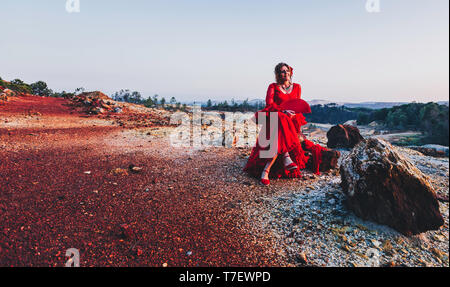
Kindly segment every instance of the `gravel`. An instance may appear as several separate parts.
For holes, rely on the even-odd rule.
[[[332,174],[323,174],[318,178],[307,183],[299,183],[294,186],[287,185],[283,182],[277,183],[272,187],[273,194],[262,197],[258,204],[251,204],[246,207],[248,221],[252,223],[252,234],[269,234],[273,237],[269,244],[281,255],[288,266],[346,266],[350,267],[377,266],[449,266],[449,258],[448,203],[440,203],[440,209],[445,219],[445,224],[440,230],[431,231],[410,237],[405,237],[391,228],[363,220],[357,217],[345,207],[345,196],[340,186],[340,177]],[[405,148],[400,148],[400,152],[409,157],[420,170],[430,177],[433,185],[437,192],[448,196],[448,178],[449,166],[448,159],[437,159],[425,156]],[[345,154],[349,154],[345,150],[341,150]]]

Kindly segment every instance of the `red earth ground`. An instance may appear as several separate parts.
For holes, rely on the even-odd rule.
[[[92,116],[88,116],[65,99],[30,96],[10,98],[10,101],[0,107],[0,266],[63,266],[67,260],[65,253],[68,248],[80,249],[80,266],[281,266],[277,256],[262,242],[247,232],[249,223],[244,220],[241,204],[269,191],[256,185],[256,180],[248,178],[241,170],[245,161],[237,149],[214,148],[203,150],[170,147],[167,139],[168,127],[160,127],[150,124],[150,128],[125,128],[110,120]],[[123,122],[137,116],[124,113],[117,117]],[[135,173],[129,169],[131,164],[143,169]]]

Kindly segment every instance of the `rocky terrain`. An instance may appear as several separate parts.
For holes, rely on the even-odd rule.
[[[408,148],[396,147],[397,151],[404,157],[408,159],[424,174],[430,178],[431,183],[439,197],[448,199],[439,202],[439,209],[444,219],[444,224],[440,229],[411,236],[406,236],[387,226],[364,220],[354,214],[345,203],[347,199],[341,185],[341,178],[338,171],[318,176],[310,175],[308,179],[283,181],[273,184],[270,195],[264,196],[249,204],[246,210],[249,219],[253,224],[253,232],[254,236],[272,246],[285,258],[285,263],[289,266],[328,266],[355,267],[384,266],[388,267],[401,266],[449,266],[448,192],[449,164],[448,158],[433,158]],[[317,142],[326,143],[325,132],[315,129],[305,134]],[[342,155],[340,162],[349,155],[350,151],[345,149],[339,149]]]
[[[170,146],[169,136],[175,127],[168,125],[170,112],[115,102],[98,94],[75,99],[45,98],[34,96],[8,97],[8,101],[0,105],[0,232],[0,266],[65,266],[65,251],[70,248],[80,249],[80,266],[449,266],[448,201],[439,201],[439,208],[445,223],[437,230],[406,236],[386,226],[358,218],[346,205],[346,196],[341,186],[339,169],[317,176],[306,170],[302,179],[276,180],[268,188],[242,172],[251,147],[219,147],[199,148]],[[430,182],[437,194],[448,199],[449,157],[430,157],[410,148],[397,148],[399,153],[413,163],[421,172],[430,177]],[[306,137],[326,146],[326,131],[310,125],[305,130]],[[350,153],[350,149],[339,149],[342,155],[341,160]]]

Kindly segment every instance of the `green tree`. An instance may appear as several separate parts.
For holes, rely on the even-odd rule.
[[[142,102],[142,98],[140,93],[136,91],[133,91],[130,96],[129,98],[129,102],[137,104],[141,104]]]
[[[153,97],[153,101],[156,106],[158,106],[158,99],[159,95],[157,94],[156,93]]]
[[[49,89],[46,83],[42,81],[37,81],[39,82],[32,83],[31,86],[32,93],[36,95],[48,97],[52,95],[53,94],[52,90]]]
[[[16,85],[25,85],[25,84],[22,80],[18,79],[15,79],[11,81],[11,84]]]
[[[23,80],[17,79],[15,79],[9,83],[4,82],[6,87],[17,92],[22,93],[31,93],[31,89],[30,85],[27,84],[22,81]]]
[[[242,104],[243,111],[244,110],[248,110],[250,107],[248,97]]]
[[[150,97],[148,97],[144,102],[144,106],[149,107],[153,107],[155,105],[152,98]]]
[[[364,125],[368,124],[369,119],[369,115],[366,113],[360,112],[359,114],[358,112],[357,124],[360,125]]]

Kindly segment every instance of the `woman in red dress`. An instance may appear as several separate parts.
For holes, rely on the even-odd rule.
[[[253,149],[248,161],[244,169],[248,173],[253,176],[261,178],[261,183],[265,185],[271,184],[269,178],[278,178],[285,177],[292,178],[301,176],[300,170],[305,168],[310,156],[305,154],[305,150],[311,152],[314,172],[318,175],[323,151],[324,153],[327,149],[308,140],[301,134],[301,127],[307,123],[304,116],[288,110],[283,110],[280,106],[285,102],[294,99],[300,99],[301,95],[301,85],[291,82],[293,71],[292,67],[284,63],[280,63],[275,68],[276,83],[270,84],[267,92],[266,101],[266,107],[255,114],[255,118],[259,121],[258,117],[262,116],[266,117],[265,132],[266,139],[270,139],[275,135],[276,153],[272,157],[262,156],[262,151],[267,152],[271,148],[270,146],[262,147],[260,144],[262,138],[258,138],[256,145]],[[278,119],[278,130],[274,131],[270,129],[270,113],[277,113]],[[261,137],[263,133],[259,135]]]

